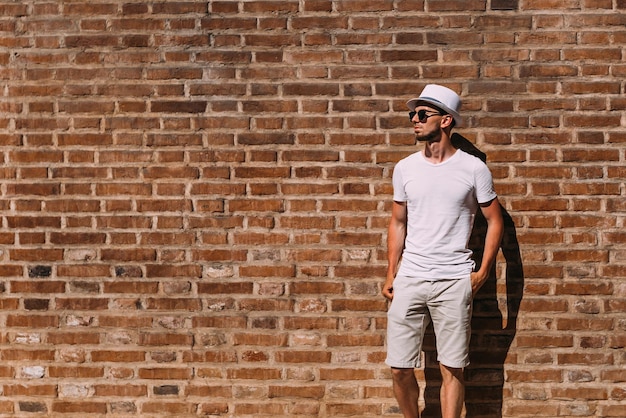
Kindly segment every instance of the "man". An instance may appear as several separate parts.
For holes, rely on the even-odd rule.
[[[413,368],[421,367],[420,354],[425,329],[432,320],[435,333],[439,364],[442,376],[441,405],[443,418],[459,418],[463,407],[465,386],[462,372],[469,363],[470,326],[473,296],[484,283],[497,255],[503,232],[503,219],[490,171],[482,161],[453,146],[451,140],[451,129],[462,124],[460,98],[455,92],[445,87],[431,84],[426,86],[419,97],[407,102],[416,140],[424,144],[423,151],[417,152],[398,162],[393,173],[394,199],[388,233],[388,272],[381,294],[391,301],[388,313],[387,338],[388,351],[386,362],[392,369],[393,389],[400,408],[405,418],[418,418],[419,390]],[[467,245],[478,207],[482,212],[488,224],[483,257],[477,272]]]

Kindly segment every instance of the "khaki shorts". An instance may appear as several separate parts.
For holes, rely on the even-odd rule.
[[[416,368],[421,367],[420,355],[425,331],[431,320],[435,332],[438,361],[445,366],[453,368],[463,368],[469,364],[469,342],[471,334],[472,299],[471,281],[469,277],[463,279],[427,280],[398,276],[393,282],[393,298],[387,314],[387,353],[386,364],[394,368]]]

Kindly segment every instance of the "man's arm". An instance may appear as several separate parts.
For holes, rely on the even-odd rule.
[[[404,202],[398,202],[394,201],[392,208],[391,218],[388,229],[387,250],[388,266],[386,280],[383,286],[382,293],[384,297],[390,300],[393,299],[393,282],[398,269],[398,265],[400,261],[405,244],[407,220],[407,204]]]
[[[471,278],[473,294],[476,294],[488,278],[489,272],[496,258],[504,231],[504,227],[501,207],[497,198],[485,204],[479,205],[487,223],[487,230],[483,255],[480,267],[478,271],[471,274]]]

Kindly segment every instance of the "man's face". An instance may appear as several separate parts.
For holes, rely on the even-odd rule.
[[[415,107],[415,113],[411,120],[414,126],[415,137],[417,141],[421,141],[436,142],[440,140],[441,136],[441,128],[440,123],[443,116],[438,109],[423,105]]]

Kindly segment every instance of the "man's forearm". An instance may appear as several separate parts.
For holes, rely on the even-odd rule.
[[[490,269],[495,261],[496,257],[499,250],[502,237],[503,233],[503,229],[497,225],[494,225],[489,227],[487,232],[483,254],[481,262],[480,271],[484,271],[486,275]]]
[[[472,274],[472,287],[474,294],[481,288],[488,278],[490,269],[495,261],[500,247],[501,240],[503,235],[504,229],[502,213],[502,209],[497,199],[482,207],[481,208],[487,222],[487,229],[483,254],[480,267],[478,271]]]
[[[504,230],[503,221],[500,204],[496,202],[497,206],[496,210],[487,219],[487,229],[480,270],[486,276],[494,263],[499,250]]]
[[[398,265],[401,258],[402,252],[404,248],[404,242],[406,237],[405,228],[402,226],[398,227],[389,229],[388,240],[387,244],[388,250],[388,256],[387,254],[388,263],[387,276],[394,276],[397,271]]]

